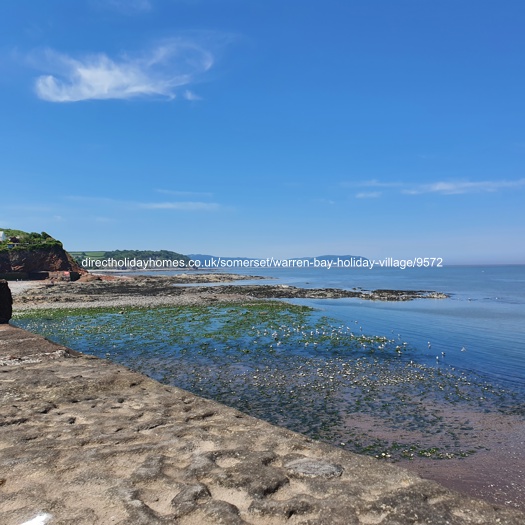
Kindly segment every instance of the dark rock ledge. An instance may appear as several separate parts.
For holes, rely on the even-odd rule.
[[[306,437],[247,416],[235,410],[154,381],[108,361],[85,356],[13,326],[0,324],[0,506],[3,525],[19,525],[40,515],[43,523],[84,525],[105,524],[177,524],[185,525],[292,524],[296,525],[419,524],[491,524],[523,525],[525,517],[521,512],[470,499],[398,467],[312,441]]]
[[[161,276],[124,278],[107,281],[96,281],[68,283],[46,284],[31,288],[16,296],[17,308],[23,305],[31,306],[44,304],[63,303],[71,306],[91,304],[102,301],[122,304],[132,301],[138,306],[142,303],[157,304],[175,304],[182,301],[197,301],[205,303],[211,300],[227,301],[238,301],[258,299],[289,299],[293,298],[320,299],[356,298],[366,300],[393,301],[407,301],[415,299],[443,299],[449,297],[445,293],[421,290],[392,290],[382,289],[373,291],[360,289],[346,290],[334,288],[300,288],[293,286],[278,284],[240,284],[236,285],[224,284],[210,286],[206,275],[198,275],[204,282],[188,286],[186,280],[179,277],[165,277]],[[220,276],[226,278],[231,276]]]
[[[334,288],[316,288],[312,289],[304,288],[300,288],[288,285],[245,285],[237,286],[226,285],[218,287],[211,287],[199,286],[199,292],[210,292],[226,294],[232,294],[237,293],[247,295],[258,298],[312,298],[316,299],[327,298],[358,298],[368,300],[393,301],[406,301],[425,298],[434,299],[443,299],[448,297],[448,295],[440,292],[420,290],[390,290],[386,289],[370,290],[346,290]]]

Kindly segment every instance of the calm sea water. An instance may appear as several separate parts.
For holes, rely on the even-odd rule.
[[[30,315],[16,322],[22,326],[80,351],[111,359],[163,382],[174,385],[234,407],[249,414],[356,452],[411,462],[414,456],[433,458],[463,458],[488,445],[476,435],[480,429],[469,422],[471,418],[508,416],[511,425],[523,411],[525,396],[525,266],[457,267],[401,270],[299,269],[266,270],[258,274],[273,278],[273,283],[310,287],[416,290],[434,290],[451,294],[448,299],[425,299],[403,302],[388,302],[351,299],[295,300],[291,302],[314,307],[315,312],[267,305],[195,308],[178,307],[114,312]],[[239,287],[260,280],[237,281]]]
[[[224,403],[252,415],[344,449],[422,469],[420,473],[456,488],[467,488],[470,494],[521,507],[523,499],[523,415],[525,395],[525,266],[475,266],[419,269],[279,269],[236,272],[271,277],[274,283],[314,288],[432,290],[451,294],[448,299],[425,299],[403,302],[386,302],[351,299],[294,300],[289,302],[315,307],[314,312],[268,305],[192,308],[129,309],[124,315],[114,312],[51,316],[45,313],[18,319],[17,324],[78,350],[114,360],[158,380]],[[453,467],[428,467],[428,461],[454,459]],[[382,339],[360,335],[383,336],[389,339],[385,352],[380,348]],[[236,286],[265,282],[258,280],[237,281]],[[359,337],[360,345],[348,336],[348,329]],[[406,343],[406,347],[399,355],[392,348]],[[481,451],[481,471],[477,466],[477,451]]]
[[[405,302],[384,302],[353,299],[294,300],[290,302],[309,305],[321,310],[347,324],[357,321],[363,332],[399,338],[419,350],[423,360],[436,366],[452,367],[484,374],[498,383],[512,382],[515,386],[525,385],[525,265],[507,266],[451,266],[440,268],[415,268],[402,270],[394,268],[354,269],[335,268],[329,269],[234,269],[234,273],[272,277],[276,283],[310,288],[329,287],[348,289],[359,287],[366,289],[434,290],[450,294],[450,298],[439,300],[423,299]],[[252,281],[241,281],[239,287]]]

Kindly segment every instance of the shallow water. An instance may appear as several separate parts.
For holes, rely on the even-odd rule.
[[[217,400],[255,416],[350,450],[387,460],[407,462],[417,470],[448,485],[499,502],[522,507],[525,464],[523,435],[525,368],[525,266],[393,270],[272,271],[278,283],[312,287],[381,288],[443,291],[451,294],[450,299],[385,303],[354,299],[288,301],[299,308],[267,304],[245,306],[126,309],[124,315],[112,310],[37,313],[32,317],[18,319],[15,323],[80,351],[115,360],[159,380]],[[428,462],[452,466],[436,467],[434,477]],[[480,470],[478,457],[491,468]],[[315,307],[313,312],[299,306]]]
[[[485,376],[456,370],[441,363],[427,364],[420,351],[398,336],[367,333],[357,321],[342,325],[319,310],[273,302],[258,304],[203,307],[165,307],[154,309],[125,309],[121,314],[116,309],[55,311],[39,312],[17,320],[17,324],[77,350],[114,360],[159,380],[225,403],[253,415],[334,444],[340,444],[352,450],[394,459],[420,456],[441,458],[464,457],[473,453],[470,436],[473,430],[437,411],[436,406],[509,414],[519,413],[520,392],[513,388],[505,389],[491,383]],[[392,436],[370,439],[370,433],[356,432],[355,420],[365,418],[389,429]],[[436,446],[436,434],[445,435]],[[404,439],[399,439],[398,430],[406,432]],[[351,414],[355,424],[347,423]]]
[[[315,288],[330,287],[348,289],[359,287],[366,289],[434,290],[450,294],[450,298],[443,300],[416,300],[408,302],[375,302],[357,299],[317,300],[298,300],[289,302],[313,306],[345,324],[352,324],[357,320],[364,333],[380,334],[405,340],[413,347],[418,349],[425,362],[486,374],[494,381],[514,383],[515,388],[525,384],[525,265],[506,266],[446,266],[442,268],[415,268],[402,270],[393,268],[355,269],[334,268],[330,269],[233,269],[236,273],[261,275],[275,279],[273,283]],[[260,281],[238,281],[235,285],[260,284]],[[154,272],[168,275],[181,272]]]

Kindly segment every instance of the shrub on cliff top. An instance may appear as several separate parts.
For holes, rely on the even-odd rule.
[[[61,248],[63,247],[61,242],[55,239],[46,232],[36,233],[38,232],[25,232],[21,230],[9,229],[4,229],[0,228],[0,231],[4,232],[6,239],[0,243],[0,251],[15,250],[26,250],[47,249],[57,246]],[[16,242],[10,240],[14,238]]]

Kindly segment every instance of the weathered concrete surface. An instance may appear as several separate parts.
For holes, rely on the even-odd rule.
[[[8,323],[12,316],[12,306],[13,302],[12,295],[10,289],[6,280],[0,279],[0,324]]]
[[[0,522],[5,525],[19,525],[39,515],[49,514],[51,524],[154,524],[175,523],[183,525],[290,524],[316,525],[391,524],[524,524],[525,514],[464,497],[401,468],[324,445],[176,388],[168,387],[110,362],[84,356],[10,325],[1,325],[0,332]]]

